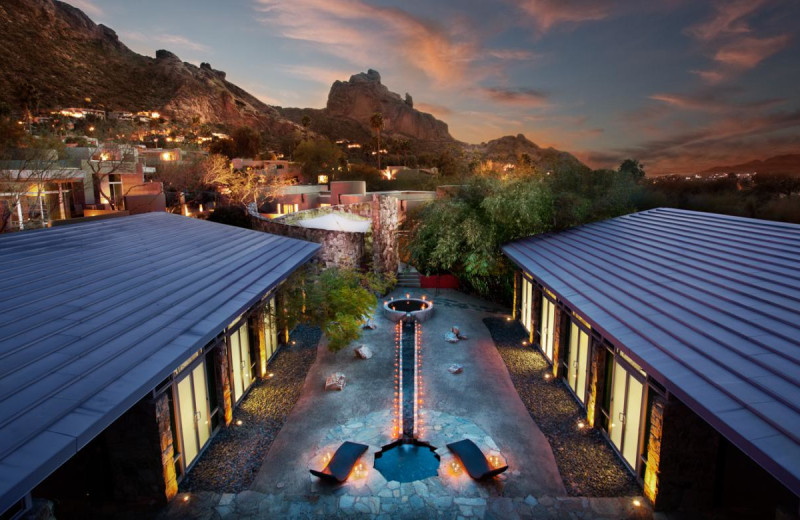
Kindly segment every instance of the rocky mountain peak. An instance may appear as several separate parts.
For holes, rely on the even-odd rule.
[[[371,69],[367,71],[352,75],[348,81],[335,81],[331,87],[325,111],[330,116],[345,118],[356,122],[370,132],[369,118],[376,112],[382,112],[384,120],[384,132],[389,135],[427,141],[453,141],[446,124],[430,114],[421,112],[413,108],[413,100],[409,94],[403,97],[389,89],[381,83],[381,77],[378,71]]]
[[[350,83],[360,83],[364,82],[381,84],[381,77],[379,72],[373,69],[369,69],[366,73],[362,72],[357,74],[352,75],[349,80]]]

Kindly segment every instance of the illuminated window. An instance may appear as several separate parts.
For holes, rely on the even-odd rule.
[[[318,175],[318,184],[327,184],[329,180],[329,179],[328,175]]]

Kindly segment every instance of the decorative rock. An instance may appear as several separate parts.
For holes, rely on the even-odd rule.
[[[373,330],[377,329],[377,325],[372,318],[366,320],[366,322],[363,327],[365,329]]]
[[[367,345],[361,345],[354,350],[356,358],[363,359],[370,359],[373,355],[372,351]]]
[[[326,379],[325,386],[325,390],[328,391],[332,390],[341,391],[345,386],[346,382],[346,378],[344,374],[336,372],[332,374]]]
[[[444,334],[444,338],[446,342],[453,343],[457,343],[459,339],[455,333],[449,331]]]
[[[458,364],[453,364],[449,366],[448,371],[453,374],[459,374],[463,372],[463,366],[462,366]]]
[[[455,336],[458,340],[466,340],[469,338],[465,335],[461,334],[460,330],[458,326],[454,325],[451,329],[451,331]]]

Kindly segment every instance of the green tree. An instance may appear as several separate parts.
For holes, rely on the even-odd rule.
[[[339,163],[339,159],[343,156],[341,149],[329,140],[325,139],[319,139],[317,140],[306,140],[301,142],[293,152],[293,157],[295,161],[302,164],[302,173],[308,177],[315,177],[321,173],[329,173],[334,172]]]
[[[391,280],[372,274],[365,274],[352,269],[334,267],[320,271],[311,266],[296,270],[279,291],[279,307],[278,324],[281,329],[291,330],[299,323],[320,327],[327,338],[329,351],[337,352],[359,338],[364,324],[374,311],[377,304],[376,294],[383,294],[388,290]]]
[[[303,139],[304,141],[308,139],[308,129],[311,123],[311,117],[308,115],[303,115],[301,119],[301,124],[303,128]]]
[[[257,157],[261,149],[262,142],[260,134],[253,128],[243,126],[235,129],[231,136],[236,148],[236,156],[244,158],[253,158]]]
[[[236,145],[232,139],[213,139],[209,145],[208,150],[210,154],[223,156],[229,159],[234,159],[237,155],[237,149]]]
[[[380,171],[381,167],[381,135],[383,127],[384,121],[383,116],[381,112],[375,112],[370,118],[370,125],[372,129],[376,131],[377,146],[376,150],[377,162],[377,167]]]
[[[620,165],[618,169],[619,173],[625,173],[631,176],[634,180],[639,181],[645,177],[645,173],[644,166],[638,160],[629,158],[623,161]]]

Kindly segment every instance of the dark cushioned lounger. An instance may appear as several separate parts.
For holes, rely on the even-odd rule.
[[[507,470],[509,466],[504,466],[497,468],[491,468],[485,456],[474,442],[468,439],[466,439],[453,443],[447,444],[447,448],[457,456],[469,474],[473,479],[480,480],[493,477]]]
[[[326,466],[322,471],[310,470],[312,474],[323,479],[335,481],[340,483],[345,481],[348,477],[352,469],[362,454],[368,449],[367,445],[360,444],[346,441],[338,448],[333,456]]]

